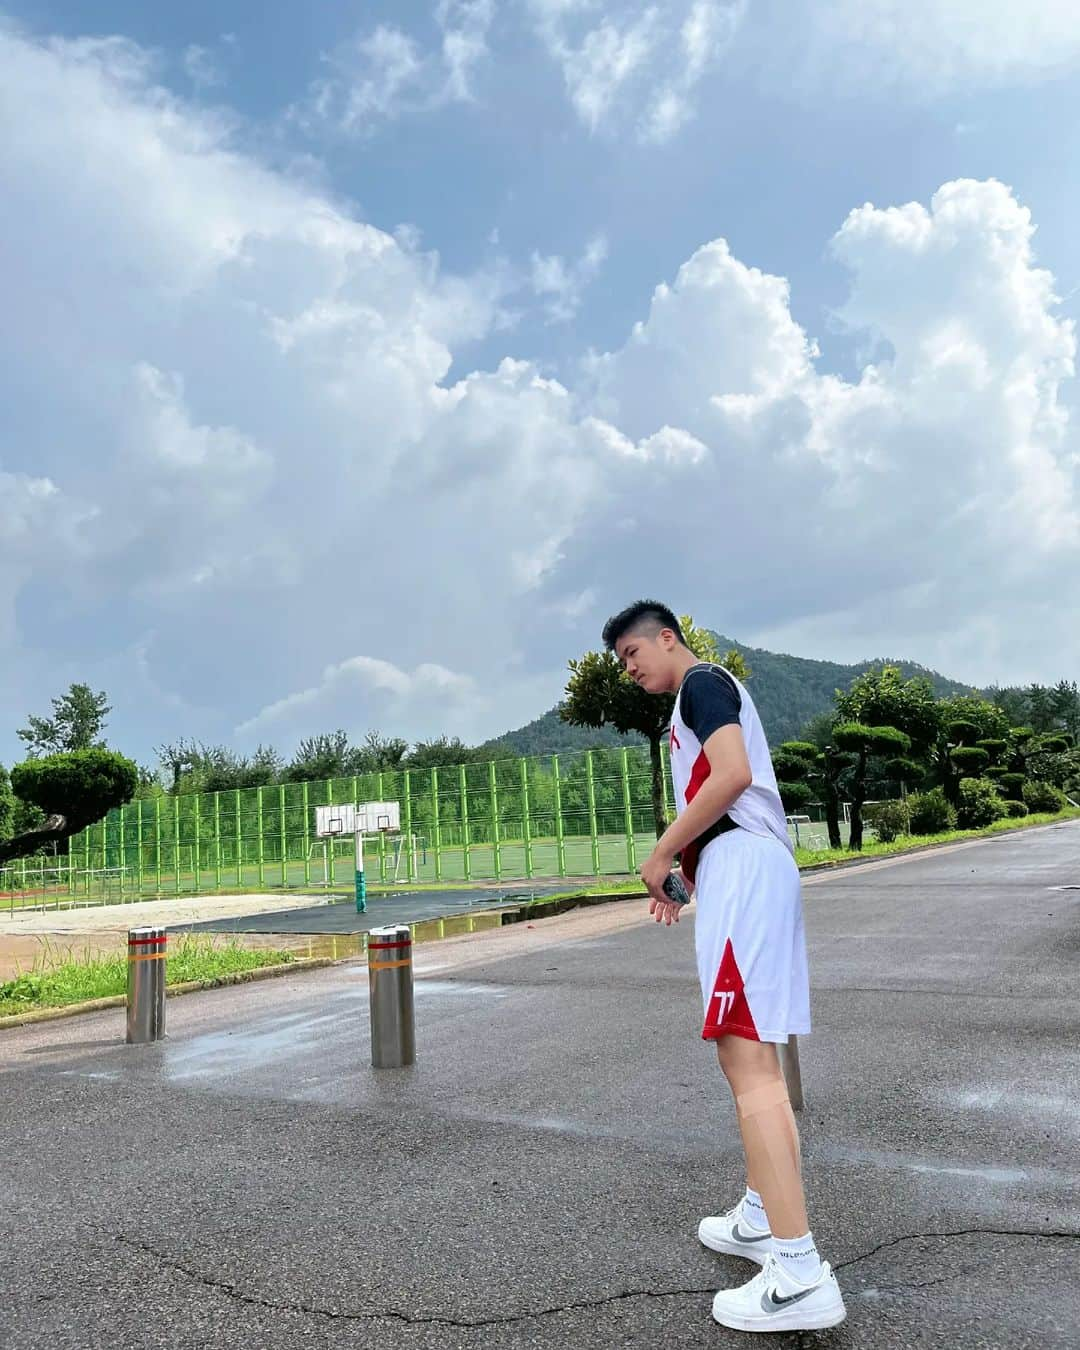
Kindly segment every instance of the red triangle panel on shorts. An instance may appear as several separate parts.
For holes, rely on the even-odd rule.
[[[731,939],[727,938],[725,947],[708,1009],[702,1034],[703,1039],[717,1039],[731,1033],[755,1041],[760,1040],[744,991],[743,980],[734,956]]]

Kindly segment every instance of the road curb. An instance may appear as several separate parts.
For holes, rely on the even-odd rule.
[[[228,973],[205,980],[184,982],[166,987],[167,998],[233,985],[258,981],[338,964],[334,957],[304,958],[275,965]],[[56,1020],[95,1011],[126,1006],[126,995],[118,995],[50,1008],[36,1009],[0,1017],[0,1029]]]

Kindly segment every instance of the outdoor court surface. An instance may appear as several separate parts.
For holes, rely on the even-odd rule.
[[[466,890],[404,889],[390,893],[367,895],[366,913],[357,913],[354,897],[330,903],[268,913],[261,911],[187,925],[174,926],[170,931],[189,931],[243,933],[266,933],[339,934],[368,932],[372,928],[394,923],[413,923],[477,910],[524,903],[544,896],[574,890],[574,880],[563,879],[547,882],[521,882],[496,888],[489,887]],[[595,884],[594,877],[582,881],[583,888]]]
[[[708,1253],[695,1240],[698,1217],[735,1203],[743,1184],[734,1108],[701,1031],[690,914],[668,930],[648,922],[645,901],[633,899],[417,948],[417,1065],[376,1074],[369,1066],[367,977],[362,961],[172,1000],[166,1042],[125,1047],[122,1009],[0,1033],[0,1136],[4,1141],[4,1203],[0,1207],[0,1344],[22,1350],[97,1350],[151,1347],[567,1349],[748,1346],[749,1339],[710,1322],[711,1292],[750,1277],[750,1264]],[[771,1337],[775,1347],[1075,1350],[1080,1319],[1080,890],[1080,839],[1073,823],[805,878],[814,1032],[799,1042],[807,1107],[800,1117],[809,1212],[820,1250],[836,1267],[850,1315],[833,1332]]]

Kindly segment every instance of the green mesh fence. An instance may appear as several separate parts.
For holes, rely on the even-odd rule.
[[[615,875],[633,872],[655,842],[651,792],[652,773],[647,748],[632,748],[474,763],[433,769],[396,770],[316,782],[286,784],[134,801],[70,840],[67,856],[29,858],[0,872],[0,909],[35,903],[97,903],[148,896],[250,889],[351,887],[353,876],[354,839],[323,840],[315,836],[315,807],[326,804],[396,799],[401,809],[401,831],[367,839],[364,859],[369,885]],[[670,769],[664,747],[664,805],[671,803]]]

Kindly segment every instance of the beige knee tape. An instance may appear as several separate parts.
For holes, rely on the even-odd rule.
[[[736,1103],[739,1114],[744,1117],[789,1101],[789,1093],[784,1081],[780,1079],[771,1081],[761,1086],[740,1094],[736,1098]]]
[[[781,1079],[752,1089],[737,1096],[736,1103],[750,1167],[759,1180],[759,1191],[773,1193],[788,1193],[792,1188],[801,1189],[801,1154],[798,1133],[786,1086]]]

